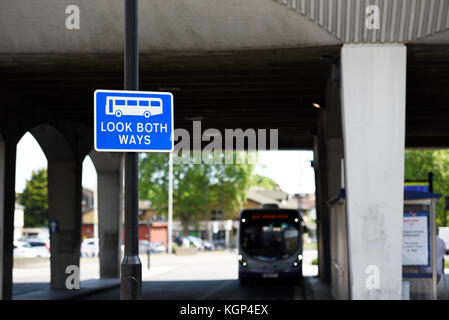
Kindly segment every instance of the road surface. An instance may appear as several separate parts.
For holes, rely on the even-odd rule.
[[[238,280],[238,272],[237,253],[225,252],[203,252],[193,256],[180,257],[173,255],[152,256],[150,263],[153,275],[146,270],[146,257],[142,257],[143,269],[143,299],[158,300],[176,300],[180,299],[195,300],[227,300],[231,299],[240,300],[252,299],[275,300],[298,300],[304,298],[303,287],[289,282],[280,283],[276,282],[258,281],[241,286]],[[86,297],[85,299],[120,299],[120,293],[119,288]]]

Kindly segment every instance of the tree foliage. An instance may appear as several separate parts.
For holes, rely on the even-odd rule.
[[[253,174],[250,178],[250,186],[259,186],[265,188],[266,190],[273,191],[278,191],[280,190],[280,186],[272,179],[268,177],[261,175],[257,174]]]
[[[449,196],[449,150],[407,150],[405,153],[405,180],[427,180],[429,171],[433,173],[433,192],[438,193],[443,195],[438,204],[436,210],[437,224],[443,226],[447,222],[445,208],[444,196]]]
[[[24,191],[20,196],[20,204],[24,206],[24,227],[41,227],[47,225],[48,217],[48,200],[47,177],[47,169],[42,169],[37,171],[33,171],[30,180],[27,181]]]
[[[204,219],[210,219],[210,210],[223,210],[225,219],[229,218],[242,207],[246,198],[245,190],[253,183],[250,179],[255,166],[246,161],[248,156],[244,154],[243,164],[213,164],[175,163],[173,167],[173,211],[174,217],[180,219],[183,226],[184,233],[187,233],[188,227],[198,221]],[[168,210],[168,186],[169,154],[141,154],[139,168],[139,194],[141,199],[149,200],[154,208],[161,214],[166,214]],[[266,185],[268,180],[261,179]],[[233,154],[236,160],[237,154]]]

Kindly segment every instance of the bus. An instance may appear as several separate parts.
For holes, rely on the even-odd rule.
[[[253,278],[270,278],[277,279],[288,278],[293,280],[298,284],[302,279],[302,264],[303,256],[302,227],[303,219],[299,210],[287,209],[280,209],[275,205],[270,205],[255,209],[243,209],[240,214],[238,241],[239,239],[239,252],[238,256],[239,264],[239,280],[242,285],[247,283],[247,280]]]
[[[158,115],[163,113],[163,106],[162,99],[158,98],[140,97],[119,97],[111,96],[106,98],[106,115],[114,115],[119,118],[123,115],[142,116],[148,118],[151,116]]]

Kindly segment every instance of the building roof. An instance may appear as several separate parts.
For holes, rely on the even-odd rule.
[[[250,189],[246,191],[246,196],[247,200],[251,200],[257,203],[262,204],[276,203],[276,204],[280,205],[280,203],[279,194],[274,193],[269,191],[262,187],[251,187]]]

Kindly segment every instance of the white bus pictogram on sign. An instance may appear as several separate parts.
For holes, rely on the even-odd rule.
[[[105,111],[105,115],[114,115],[119,118],[123,115],[136,116],[143,116],[147,118],[151,116],[159,115],[163,113],[163,106],[162,99],[157,98],[153,98],[123,97],[118,97],[110,96],[112,97],[107,97]]]

